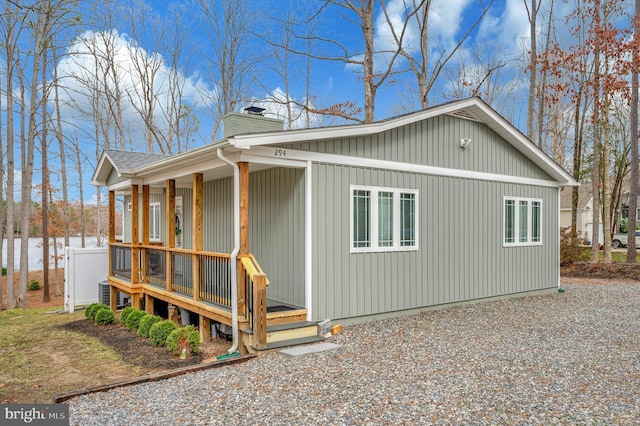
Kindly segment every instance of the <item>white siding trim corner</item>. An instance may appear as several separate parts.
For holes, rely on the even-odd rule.
[[[305,257],[305,301],[307,312],[307,319],[309,322],[313,318],[312,305],[312,287],[313,283],[312,274],[313,254],[312,247],[313,249],[312,229],[313,221],[312,210],[313,206],[312,195],[312,167],[313,163],[311,161],[307,161],[305,171]]]

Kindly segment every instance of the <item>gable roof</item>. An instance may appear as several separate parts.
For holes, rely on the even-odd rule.
[[[236,148],[245,149],[273,144],[285,144],[372,135],[441,115],[449,115],[483,123],[514,147],[561,186],[578,186],[579,184],[573,177],[535,145],[521,132],[477,96],[467,99],[456,101],[373,123],[255,133],[237,134],[219,142],[195,149],[175,156],[108,150],[103,153],[92,179],[92,183],[104,185],[113,167],[120,177],[129,177],[164,170],[168,167],[178,167],[201,160],[204,156],[216,158],[216,149],[232,146]]]
[[[295,143],[296,142],[365,136],[380,133],[395,128],[445,114],[473,120],[483,123],[521,152],[562,186],[578,186],[579,184],[573,177],[547,155],[514,126],[478,97],[474,97],[452,102],[419,111],[373,123],[319,128],[294,130],[236,135],[228,138],[228,143],[239,148],[249,148],[262,145]]]
[[[578,209],[584,209],[590,201],[592,197],[591,191],[591,187],[590,183],[586,185],[581,185],[578,189]],[[560,198],[560,206],[561,210],[570,210],[572,207],[572,191],[569,187],[561,191]]]
[[[168,155],[139,152],[115,150],[104,150],[101,156],[91,181],[95,185],[106,185],[107,180],[113,168],[119,177],[131,177],[135,175],[135,171],[141,168],[170,157]]]

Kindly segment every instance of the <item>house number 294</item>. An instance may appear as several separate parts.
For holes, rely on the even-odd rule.
[[[286,157],[286,150],[282,149],[275,148],[274,155],[277,157]]]

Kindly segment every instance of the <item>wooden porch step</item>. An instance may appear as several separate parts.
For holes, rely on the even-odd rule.
[[[263,353],[267,351],[288,347],[324,341],[324,337],[319,335],[319,327],[317,322],[305,321],[299,321],[290,323],[268,326],[266,330],[266,347],[258,349],[254,346],[252,336],[254,331],[250,328],[241,329],[242,333],[249,336],[248,345],[252,351]]]
[[[287,330],[305,327],[317,326],[318,324],[317,322],[309,321],[300,321],[296,322],[288,323],[267,326],[267,333]],[[242,332],[249,334],[253,334],[253,329],[250,327],[241,329]]]
[[[255,351],[260,352],[271,351],[284,348],[301,345],[321,342],[325,340],[325,338],[321,336],[310,336],[299,338],[269,342],[267,344],[264,348],[257,348],[254,346],[250,347]]]

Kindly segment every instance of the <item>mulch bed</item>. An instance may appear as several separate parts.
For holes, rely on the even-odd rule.
[[[156,347],[151,345],[148,340],[138,337],[136,333],[128,330],[120,324],[112,324],[97,326],[87,319],[77,320],[61,326],[63,329],[81,333],[100,339],[104,344],[110,347],[121,356],[126,363],[154,370],[168,370],[186,366],[199,364],[203,362],[203,356],[201,353],[195,354],[182,360],[178,357],[173,355],[164,347]]]
[[[561,266],[561,277],[583,278],[614,279],[612,280],[627,279],[635,281],[640,281],[640,264],[630,264],[618,262],[613,263],[597,262],[578,262]]]

